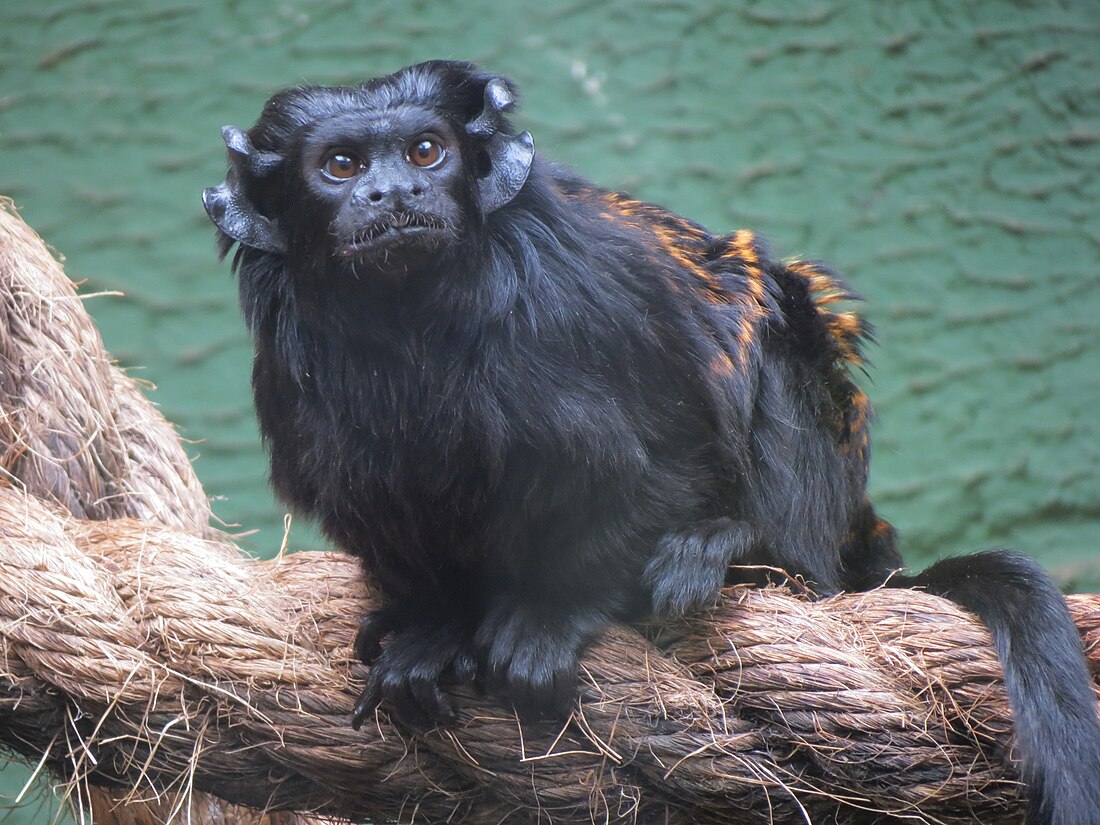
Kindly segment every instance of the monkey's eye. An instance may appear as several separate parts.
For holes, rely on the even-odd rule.
[[[339,150],[328,153],[321,166],[322,173],[332,181],[342,181],[350,179],[356,176],[362,171],[364,164],[359,158],[343,150]]]
[[[407,160],[414,165],[423,168],[432,168],[441,164],[447,154],[445,148],[439,139],[431,135],[422,135],[413,141],[407,153]]]

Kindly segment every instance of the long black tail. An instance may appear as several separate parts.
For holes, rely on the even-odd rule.
[[[1079,636],[1062,595],[1048,575],[1030,557],[1010,551],[991,551],[939,561],[917,576],[895,576],[887,583],[892,587],[919,587],[947,598],[978,616],[989,628],[1004,670],[1009,698],[1014,714],[1023,778],[1028,785],[1029,801],[1026,821],[1028,825],[1100,825],[1100,723],[1097,718],[1097,704]]]

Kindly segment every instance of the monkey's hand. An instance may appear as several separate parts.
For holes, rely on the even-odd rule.
[[[471,682],[475,673],[471,624],[440,611],[420,605],[390,604],[369,614],[362,620],[355,642],[355,655],[371,667],[366,684],[353,712],[352,727],[358,731],[368,715],[384,701],[395,714],[407,722],[423,727],[433,722],[452,720],[455,715],[453,701],[441,686]],[[388,635],[388,642],[381,644]]]
[[[489,691],[511,701],[522,717],[533,718],[550,715],[564,718],[576,695],[578,659],[585,646],[610,621],[602,611],[589,606],[539,605],[505,595],[490,609],[478,629],[475,639],[481,683]]]
[[[754,531],[748,523],[724,517],[718,517],[694,525],[689,529],[664,536],[658,543],[656,551],[644,570],[644,580],[651,594],[653,616],[678,617],[688,612],[712,606],[720,593],[730,564],[744,557],[751,549],[755,540]]]

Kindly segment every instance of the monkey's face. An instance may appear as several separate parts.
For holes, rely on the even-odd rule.
[[[433,268],[451,253],[459,257],[494,212],[508,205],[524,186],[535,154],[530,133],[513,134],[504,114],[515,107],[511,83],[464,63],[429,61],[355,87],[300,87],[275,94],[268,102],[258,123],[247,133],[229,125],[222,130],[230,158],[226,181],[203,191],[204,206],[219,230],[219,249],[224,256],[235,242],[241,244],[238,260],[271,260],[259,256],[274,255],[285,259],[293,279],[322,285],[347,274],[361,280],[380,273],[395,276]]]
[[[469,194],[473,183],[467,172],[459,136],[447,121],[423,107],[403,105],[380,112],[346,111],[313,124],[301,141],[296,177],[288,189],[287,211],[297,215],[286,228],[291,255],[295,249],[315,249],[318,243],[326,245],[330,261],[360,276],[376,270],[394,274],[428,265],[462,232],[470,204]]]

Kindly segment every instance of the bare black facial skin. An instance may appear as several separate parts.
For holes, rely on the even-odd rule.
[[[399,107],[374,120],[338,115],[317,123],[302,139],[299,197],[325,206],[318,214],[330,216],[331,255],[335,264],[343,260],[351,273],[374,269],[401,273],[424,265],[461,230],[462,208],[453,193],[467,185],[457,136],[447,122],[426,108],[408,105]]]
[[[532,136],[511,129],[515,85],[469,64],[434,60],[353,87],[289,89],[274,96],[248,133],[227,126],[228,179],[203,193],[224,256],[234,245],[242,308],[255,342],[253,389],[275,490],[296,511],[317,520],[332,541],[357,556],[385,602],[362,622],[355,651],[372,668],[352,720],[357,727],[380,705],[410,723],[446,722],[456,713],[448,685],[474,682],[530,715],[567,713],[576,697],[578,658],[591,639],[612,622],[679,615],[713,604],[724,582],[746,579],[744,565],[771,566],[805,578],[821,595],[882,585],[919,587],[948,596],[986,621],[1001,653],[1017,726],[1031,825],[1089,825],[1100,810],[1100,726],[1079,639],[1059,591],[1037,565],[1021,554],[999,551],[942,561],[917,576],[892,575],[902,564],[893,531],[866,499],[871,405],[852,377],[870,328],[834,302],[851,295],[822,264],[777,261],[750,231],[719,235],[663,209],[605,190],[535,155]]]

